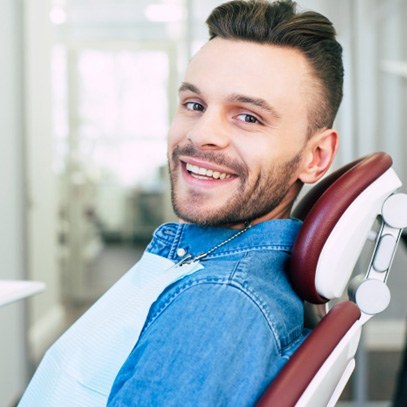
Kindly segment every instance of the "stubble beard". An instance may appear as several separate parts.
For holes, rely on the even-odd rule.
[[[200,152],[192,146],[182,148],[176,147],[168,160],[168,164],[171,183],[171,197],[173,209],[176,215],[185,222],[197,224],[203,226],[231,226],[249,223],[267,214],[276,208],[284,199],[292,185],[290,181],[293,173],[297,169],[302,157],[301,152],[292,159],[280,165],[274,167],[271,172],[259,174],[256,179],[248,181],[248,170],[246,166],[226,158],[223,154],[211,152]],[[239,176],[239,185],[231,198],[218,208],[211,210],[202,207],[202,198],[200,193],[190,193],[188,197],[182,197],[177,191],[178,177],[180,173],[179,168],[180,164],[178,158],[182,155],[204,159],[220,165],[226,165],[234,170]]]

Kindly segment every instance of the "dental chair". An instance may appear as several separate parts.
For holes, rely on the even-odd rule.
[[[392,159],[386,153],[374,153],[351,163],[329,175],[321,181],[302,199],[293,212],[293,216],[304,221],[293,249],[289,273],[293,287],[308,306],[325,314],[280,372],[257,403],[257,407],[279,407],[300,406],[318,407],[335,406],[355,366],[355,357],[363,325],[375,315],[385,310],[390,301],[390,292],[386,283],[395,252],[403,228],[407,226],[407,195],[396,192],[402,184],[392,168]],[[355,276],[354,269],[367,240],[374,240],[374,248],[366,272]],[[373,224],[377,229],[372,231]],[[349,294],[344,298],[346,290]]]

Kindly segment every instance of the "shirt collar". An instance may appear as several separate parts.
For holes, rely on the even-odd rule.
[[[167,223],[162,225],[155,231],[154,236],[171,246],[169,257],[173,259],[178,259],[187,253],[194,256],[207,251],[236,234],[239,231],[235,229],[216,227],[207,227],[194,224]],[[217,255],[228,252],[240,250],[248,250],[258,248],[283,248],[286,250],[291,250],[302,223],[302,222],[296,219],[277,219],[264,222],[254,225],[244,233],[216,250],[212,255]]]

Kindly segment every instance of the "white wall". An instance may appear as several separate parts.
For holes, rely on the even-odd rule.
[[[24,277],[25,271],[25,245],[26,247],[24,216],[23,134],[24,114],[22,102],[22,26],[20,2],[15,0],[1,0],[0,5],[0,48],[1,52],[0,77],[0,221],[1,228],[0,237],[0,279],[19,279]],[[27,373],[25,361],[24,303],[17,303],[0,308],[0,407],[9,406],[16,398],[24,385]]]
[[[63,321],[63,313],[59,305],[59,282],[56,261],[56,213],[54,179],[52,168],[53,155],[51,125],[50,78],[50,46],[52,39],[48,15],[49,11],[49,0],[1,0],[0,5],[0,49],[2,60],[0,67],[0,223],[0,279],[23,279],[28,278],[47,282],[47,291],[37,297],[0,308],[0,407],[8,407],[18,399],[30,376],[30,355],[38,356],[47,346],[51,335],[56,334]]]
[[[29,342],[32,359],[35,363],[64,327],[64,313],[60,303],[60,280],[56,249],[58,233],[57,227],[56,178],[53,169],[53,152],[51,85],[51,49],[54,40],[49,16],[51,0],[24,0],[24,77],[25,81],[24,98],[26,117],[25,131],[27,192],[29,203],[27,212],[28,252],[28,267],[30,279],[46,282],[46,292],[30,300],[29,316],[30,322]]]

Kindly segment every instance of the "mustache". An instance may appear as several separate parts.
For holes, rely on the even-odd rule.
[[[224,166],[232,170],[236,174],[243,178],[246,178],[248,173],[247,167],[242,163],[230,158],[225,154],[220,152],[210,151],[203,151],[197,148],[194,145],[190,144],[185,146],[176,146],[172,152],[171,157],[174,162],[178,160],[180,156],[186,156],[204,160],[212,163],[217,165]]]

